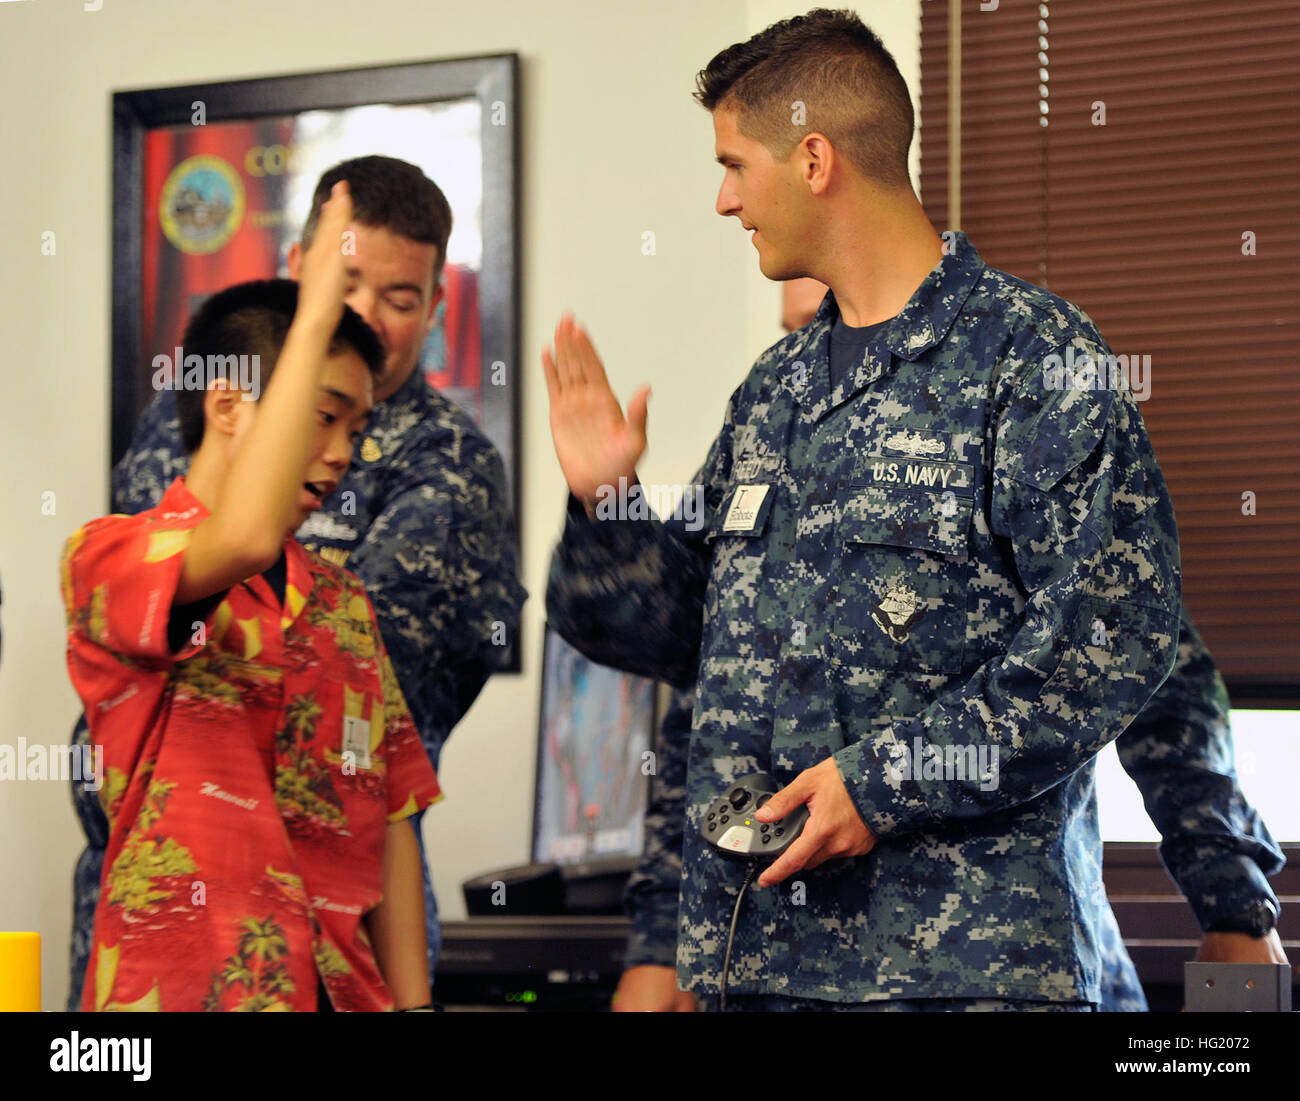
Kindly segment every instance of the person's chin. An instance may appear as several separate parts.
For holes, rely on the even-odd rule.
[[[760,252],[759,257],[760,272],[768,279],[774,281],[783,281],[794,277],[791,273],[791,266],[780,263],[778,259]]]
[[[319,506],[308,506],[300,504],[296,510],[290,531],[287,533],[287,537],[293,537],[294,533],[317,511],[319,511]]]

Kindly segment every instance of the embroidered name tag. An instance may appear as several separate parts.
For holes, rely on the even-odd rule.
[[[780,461],[777,456],[765,455],[763,456],[753,456],[737,460],[734,465],[732,473],[734,478],[742,482],[753,482],[764,477],[771,477],[776,474]]]
[[[953,491],[965,496],[971,496],[973,491],[973,471],[969,465],[916,458],[882,458],[870,457],[866,466],[866,483],[871,484],[917,487],[936,492]]]
[[[722,531],[733,533],[753,533],[759,530],[765,515],[764,504],[769,498],[771,485],[739,485],[734,491],[722,525]]]
[[[361,717],[343,716],[343,753],[352,753],[357,767],[368,770],[371,766],[370,755],[370,723]]]

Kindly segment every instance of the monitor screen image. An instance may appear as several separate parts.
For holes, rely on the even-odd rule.
[[[649,774],[645,756],[653,744],[656,682],[602,666],[584,657],[548,628],[545,639],[534,821],[534,861],[568,865],[641,856]]]

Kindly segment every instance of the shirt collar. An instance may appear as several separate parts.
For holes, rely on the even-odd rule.
[[[402,386],[388,398],[376,403],[372,412],[371,421],[372,429],[378,424],[400,416],[405,412],[415,410],[421,403],[429,386],[421,364],[417,363],[410,376]]]
[[[945,337],[984,269],[984,263],[963,232],[957,231],[942,257],[904,307],[877,336],[877,342],[902,359],[914,361]],[[809,328],[809,337],[804,346],[811,346],[821,338],[823,329],[828,330],[840,313],[833,292],[827,292]]]
[[[185,519],[192,526],[196,526],[203,520],[210,516],[210,512],[188,488],[185,477],[182,475],[175,478],[165,491],[154,511],[159,519],[163,518],[161,514],[166,514],[169,520]]]

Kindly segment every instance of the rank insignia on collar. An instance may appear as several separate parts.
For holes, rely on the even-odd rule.
[[[350,550],[327,545],[318,548],[317,551],[321,558],[330,563],[340,567],[344,567],[350,554]]]
[[[363,442],[360,452],[361,459],[367,462],[372,462],[376,461],[382,457],[382,453],[378,445],[372,437],[367,437]]]
[[[897,584],[880,600],[872,607],[872,617],[891,639],[897,643],[901,643],[906,640],[913,626],[922,615],[924,611],[916,593],[904,584]]]

